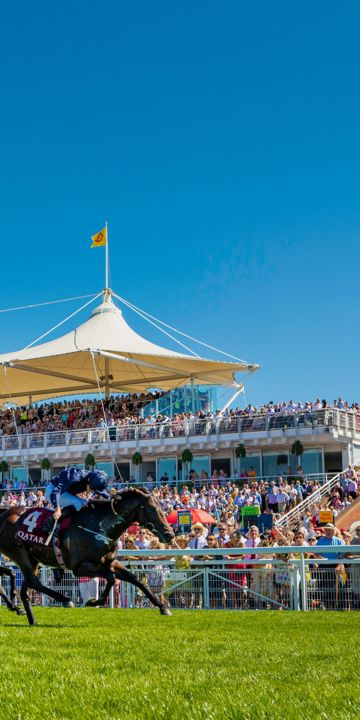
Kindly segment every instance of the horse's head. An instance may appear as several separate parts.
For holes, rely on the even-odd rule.
[[[144,501],[141,506],[141,509],[144,515],[144,520],[141,520],[141,511],[140,513],[139,522],[149,529],[153,533],[159,537],[164,542],[169,543],[174,539],[175,534],[171,526],[167,521],[163,508],[157,498],[151,493],[144,493]]]
[[[175,535],[174,531],[167,521],[162,507],[156,497],[151,493],[145,489],[134,489],[136,499],[135,514],[131,519],[131,522],[138,521],[140,525],[147,528],[164,542],[169,543],[174,539]]]

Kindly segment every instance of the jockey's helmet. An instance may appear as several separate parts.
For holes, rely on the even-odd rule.
[[[88,473],[87,478],[88,484],[91,490],[96,491],[104,490],[107,486],[108,482],[108,475],[103,471],[99,470],[95,470]]]

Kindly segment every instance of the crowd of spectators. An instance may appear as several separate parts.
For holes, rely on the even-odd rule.
[[[77,429],[102,427],[105,421],[104,414],[108,426],[117,421],[122,422],[129,420],[140,419],[140,412],[146,405],[162,396],[161,392],[147,393],[112,396],[102,401],[91,399],[58,401],[13,408],[3,407],[0,411],[0,435],[14,435],[17,430],[20,434],[52,432]]]
[[[348,546],[360,544],[360,525],[352,533],[328,523],[323,527],[299,525],[292,530],[286,528],[281,530],[274,528],[263,533],[254,525],[245,530],[238,523],[234,524],[221,520],[210,529],[197,521],[188,533],[182,533],[176,537],[178,548],[203,550],[204,554],[193,557],[189,555],[177,556],[172,563],[159,564],[160,556],[147,572],[140,564],[147,556],[129,557],[129,563],[155,591],[176,607],[202,607],[204,602],[202,581],[197,574],[200,568],[207,568],[212,571],[209,576],[209,603],[211,608],[248,609],[263,609],[273,607],[281,609],[290,605],[291,573],[295,570],[290,561],[299,559],[299,552],[294,548],[311,547],[311,551],[306,553],[306,559],[313,561],[306,566],[307,593],[311,609],[360,609],[360,565],[347,564],[346,559],[359,557],[350,552],[345,555],[339,553],[331,554],[325,550],[329,545]],[[121,550],[166,549],[146,528],[133,527],[131,533],[124,533],[120,540]],[[186,581],[173,592],[166,592],[169,580],[171,566],[177,571],[187,571]],[[216,556],[207,555],[206,550],[223,547],[225,554]],[[240,548],[246,551],[237,556],[226,552],[230,548]],[[275,554],[271,548],[286,547],[286,553]],[[330,564],[321,566],[317,559],[328,559]],[[256,552],[260,547],[269,549],[264,555]],[[143,603],[142,597],[138,595],[138,604]],[[262,564],[256,563],[261,558]]]
[[[191,472],[191,480],[180,488],[168,486],[164,476],[162,484],[152,488],[167,517],[175,510],[187,510],[192,514],[205,512],[212,516],[212,522],[194,522],[186,533],[180,525],[176,527],[178,547],[204,550],[204,557],[177,556],[171,565],[155,561],[147,572],[139,568],[135,557],[129,558],[129,564],[144,577],[153,590],[174,605],[188,607],[203,607],[203,589],[191,579],[176,592],[166,593],[170,567],[180,572],[195,569],[199,564],[215,572],[209,576],[209,607],[247,608],[288,607],[291,579],[291,560],[297,557],[288,547],[301,545],[314,547],[314,564],[307,566],[309,595],[312,608],[353,609],[360,607],[360,570],[358,566],[347,567],[339,556],[330,567],[323,568],[315,562],[317,555],[327,556],[317,547],[329,538],[338,537],[340,544],[360,544],[360,527],[354,536],[344,530],[337,530],[333,525],[321,527],[320,512],[325,509],[332,511],[334,520],[341,511],[352,503],[359,495],[359,476],[356,468],[349,466],[338,483],[325,498],[320,498],[318,481],[307,479],[299,465],[295,476],[289,467],[287,476],[267,483],[257,478],[255,473],[239,481],[229,480],[223,470],[215,471],[211,478]],[[164,548],[150,531],[135,524],[120,537],[119,549],[160,549]],[[48,507],[42,489],[29,489],[14,493],[9,487],[1,499],[1,506]],[[302,500],[311,496],[313,502],[304,510],[300,510],[293,528],[277,528],[276,523],[289,509],[298,507]],[[249,561],[260,559],[255,549],[259,546],[270,548],[263,565],[255,566]],[[249,526],[255,519],[245,519],[243,509],[251,506],[257,509],[259,523]],[[226,548],[249,548],[249,553],[239,556],[236,562],[226,552]],[[224,555],[214,561],[214,557],[206,555],[206,548],[224,548]],[[287,546],[286,554],[278,561],[271,552],[271,547]],[[138,595],[137,602],[143,603],[142,596]],[[110,492],[118,492],[114,486]]]
[[[270,402],[259,406],[248,404],[246,408],[234,408],[223,411],[200,410],[196,412],[185,412],[176,414],[171,417],[167,414],[144,414],[143,410],[148,404],[161,397],[163,393],[158,392],[113,396],[100,402],[91,399],[63,401],[29,405],[18,408],[9,408],[3,407],[0,411],[0,436],[7,435],[68,431],[97,428],[102,429],[142,425],[148,428],[167,425],[171,422],[173,435],[182,434],[186,422],[205,424],[223,420],[230,423],[239,419],[254,419],[254,416],[264,418],[269,416],[275,422],[277,418],[295,416],[309,423],[314,413],[331,409],[336,409],[350,411],[360,416],[360,409],[358,403],[351,403],[339,398],[331,404],[324,400],[317,399],[313,402],[305,402],[283,401],[279,403]],[[243,430],[250,429],[244,424]]]
[[[275,520],[289,510],[296,507],[304,500],[312,495],[312,506],[304,512],[303,521],[307,524],[309,517],[317,517],[321,509],[331,509],[334,519],[358,497],[360,490],[360,475],[355,467],[349,465],[338,482],[332,489],[328,497],[321,498],[320,491],[321,485],[317,479],[308,478],[299,464],[294,470],[289,466],[286,476],[278,476],[276,480],[266,481],[257,478],[254,468],[241,473],[240,479],[229,479],[224,470],[214,470],[210,479],[204,470],[199,475],[192,469],[189,473],[189,482],[180,486],[170,486],[166,472],[160,479],[160,484],[156,486],[151,475],[147,484],[158,498],[166,514],[174,510],[190,509],[207,511],[215,521],[224,520],[231,526],[240,521],[242,514],[242,509],[250,506],[258,508],[259,513],[271,515]],[[1,508],[16,505],[27,507],[45,505],[44,493],[41,488],[28,488],[25,483],[18,481],[15,488],[10,482],[6,482],[0,502]],[[114,492],[121,488],[110,480]]]

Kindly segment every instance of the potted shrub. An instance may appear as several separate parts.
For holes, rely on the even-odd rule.
[[[9,470],[9,466],[7,462],[4,460],[0,462],[0,468],[1,484],[3,485],[5,478],[5,477]]]
[[[84,464],[86,469],[88,470],[92,470],[95,466],[96,463],[94,455],[90,453],[88,453],[85,458]]]
[[[188,484],[189,479],[190,465],[193,459],[193,455],[191,451],[188,449],[184,449],[182,453],[183,475],[183,480]]]
[[[132,459],[132,463],[135,467],[135,478],[136,482],[139,482],[140,478],[140,470],[139,466],[141,465],[142,461],[142,456],[140,452],[137,451],[133,454]]]
[[[238,462],[237,463],[237,471],[239,476],[240,476],[241,468],[241,459],[246,457],[246,450],[245,446],[241,443],[235,448],[235,456]]]
[[[297,465],[300,465],[300,458],[304,451],[304,448],[302,444],[299,440],[295,440],[291,448],[291,454],[297,457]],[[297,477],[296,471],[294,471],[294,473],[292,477],[295,478]]]
[[[140,465],[142,462],[142,456],[140,452],[135,452],[132,457],[132,463],[136,466]]]
[[[299,440],[296,440],[293,444],[291,448],[291,454],[297,456],[298,460],[303,453],[304,452],[304,448],[302,444]]]
[[[185,449],[182,453],[182,461],[184,464],[187,463],[191,463],[193,459],[193,455],[191,451],[187,449]]]
[[[41,462],[41,475],[42,481],[51,479],[50,478],[50,474],[51,464],[48,458],[43,458]]]
[[[243,444],[239,444],[235,449],[235,455],[237,459],[244,458],[246,457],[246,449],[244,445]]]

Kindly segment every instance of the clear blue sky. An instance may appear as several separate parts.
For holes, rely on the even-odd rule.
[[[247,386],[247,399],[256,402],[338,396],[360,400],[358,367],[359,345],[360,116],[359,39],[360,5],[356,2],[287,2],[197,1],[138,1],[30,3],[23,0],[2,8],[0,209],[2,243],[1,308],[97,292],[103,287],[103,249],[89,250],[90,238],[108,219],[110,232],[111,285],[117,292],[162,319],[229,352],[262,365]],[[26,344],[81,304],[77,302],[39,310],[0,315],[0,353]],[[164,339],[148,326],[147,337],[166,345]],[[138,331],[146,328],[131,315],[125,315]]]

